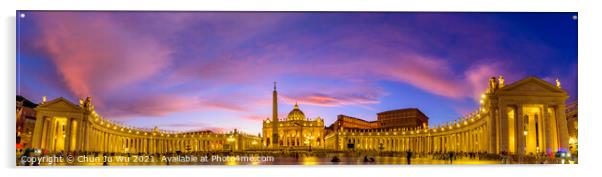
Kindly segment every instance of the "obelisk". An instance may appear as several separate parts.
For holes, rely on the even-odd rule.
[[[273,125],[272,132],[272,146],[273,148],[277,148],[279,144],[278,127],[279,122],[278,117],[278,108],[277,99],[276,82],[274,82],[273,99],[273,115],[272,127]]]

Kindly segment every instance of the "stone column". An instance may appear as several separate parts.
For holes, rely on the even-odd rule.
[[[557,124],[559,145],[559,149],[568,152],[568,142],[569,138],[568,131],[568,127],[566,118],[565,113],[565,106],[563,103],[559,103],[556,112],[558,116],[556,118]]]
[[[90,139],[91,129],[89,124],[88,119],[84,119],[82,118],[81,122],[80,120],[80,125],[83,129],[82,140],[81,142],[76,142],[76,144],[80,144],[82,148],[81,150],[86,151],[87,151],[90,149],[89,145],[91,140]]]
[[[112,135],[110,134],[111,133],[105,132],[105,152],[110,153],[112,152]],[[105,131],[107,130],[102,130]]]
[[[150,154],[154,153],[154,139],[151,137],[150,136],[147,140],[148,145],[148,149],[147,153]]]
[[[462,140],[463,138],[462,145],[462,151],[467,152],[469,152],[469,147],[470,145],[468,141],[468,131],[464,131],[462,134]]]
[[[517,114],[515,118],[516,126],[516,134],[515,132],[516,143],[514,143],[518,146],[516,148],[517,154],[524,154],[525,150],[526,146],[525,148],[526,143],[524,142],[526,137],[524,135],[523,130],[524,132],[524,127],[523,123],[524,121],[523,111],[523,106],[522,104],[518,104],[516,110]]]
[[[549,108],[547,104],[544,104],[543,109],[544,109],[543,114],[543,122],[540,124],[543,126],[544,138],[544,143],[541,148],[542,152],[549,153],[553,150],[549,147],[552,147],[551,143],[553,138],[552,136],[550,123],[551,121],[550,115],[548,111]]]
[[[137,151],[140,153],[145,153],[146,151],[146,146],[145,139],[143,138],[139,138],[140,146],[139,144],[140,149]]]
[[[104,140],[104,132],[103,132],[98,129],[97,128],[98,143],[97,141],[98,148],[100,152],[104,152],[104,147],[103,147],[105,143]]]
[[[93,147],[94,151],[98,152],[100,151],[100,147],[102,143],[101,142],[100,138],[100,134],[97,129],[94,129],[94,142]]]
[[[470,136],[469,140],[470,146],[470,152],[475,152],[476,146],[475,142],[477,142],[475,138],[475,129],[471,130],[470,131]]]
[[[129,154],[130,153],[132,153],[134,148],[133,143],[133,142],[132,138],[128,136],[126,140],[127,142],[127,146]]]
[[[64,141],[64,147],[65,151],[73,151],[76,149],[72,149],[71,146],[71,139],[73,135],[71,130],[72,128],[72,124],[73,118],[66,118],[67,120],[66,128],[65,133],[66,135]]]
[[[140,145],[139,140],[136,136],[134,139],[133,137],[134,144],[133,142],[134,148],[133,147],[134,153],[138,153],[139,151]]]
[[[109,136],[107,132],[104,132],[104,130],[102,130],[103,132],[103,152],[107,152],[108,153],[110,151],[109,146],[110,141],[109,140]]]
[[[103,131],[102,136],[102,151],[105,152],[109,152],[108,145],[109,141],[108,140],[108,135],[107,133]]]
[[[108,146],[109,141],[108,140],[108,135],[107,133],[103,131],[102,136],[102,146],[103,152],[107,152],[109,151]]]
[[[103,130],[103,152],[109,152],[109,135],[106,131],[105,133],[103,129],[102,132]]]
[[[35,123],[34,128],[32,139],[32,147],[35,148],[43,148],[42,145],[42,139],[44,131],[45,118],[40,111],[39,113],[36,113],[36,119]]]
[[[509,151],[508,144],[509,138],[508,127],[509,129],[508,123],[508,119],[506,107],[506,104],[502,103],[499,103],[498,112],[497,110],[500,119],[499,120],[500,125],[499,126],[499,132],[498,130],[499,136],[499,145],[500,147],[499,152],[503,151],[507,152]]]
[[[53,117],[51,117],[49,123],[50,127],[48,129],[49,132],[47,134],[47,150],[48,148],[50,152],[55,152],[54,143],[54,137],[56,136],[55,131],[56,126],[55,122],[55,118]]]
[[[75,131],[75,136],[76,144],[74,149],[72,150],[77,151],[83,150],[82,149],[83,145],[82,143],[84,138],[83,136],[84,134],[82,126],[82,121],[77,121],[77,125]]]
[[[99,134],[97,130],[95,128],[94,130],[94,134],[93,132],[94,138],[94,142],[92,147],[93,151],[94,151],[98,152],[99,150],[100,142],[99,138]]]
[[[50,132],[49,130],[50,126],[50,122],[48,117],[43,117],[42,123],[43,121],[43,126],[40,139],[40,148],[44,149],[48,149],[48,137]]]
[[[490,114],[488,114],[487,122],[488,130],[488,141],[489,146],[488,151],[490,153],[497,153],[497,140],[496,142],[497,130],[496,119],[492,113]]]
[[[90,130],[92,131],[92,140],[90,146],[90,150],[93,151],[97,151],[96,146],[97,148],[97,133],[95,129]]]

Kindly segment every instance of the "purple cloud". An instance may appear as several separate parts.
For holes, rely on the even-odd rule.
[[[32,44],[23,51],[40,55],[52,65],[28,74],[35,75],[31,82],[20,87],[27,92],[35,92],[35,96],[48,94],[36,89],[35,84],[61,91],[59,96],[81,97],[92,96],[101,114],[113,118],[150,117],[167,117],[178,112],[206,112],[212,110],[239,115],[245,120],[259,121],[268,116],[271,103],[271,82],[278,81],[287,89],[280,92],[281,103],[289,104],[300,103],[319,107],[376,106],[384,104],[390,94],[407,91],[384,86],[383,82],[412,86],[435,97],[455,102],[477,99],[486,88],[488,77],[504,75],[508,83],[528,75],[553,76],[564,72],[558,65],[552,74],[539,61],[556,56],[557,46],[534,39],[536,35],[525,36],[513,31],[516,25],[512,20],[500,20],[496,17],[479,14],[413,13],[409,14],[367,13],[280,13],[160,12],[32,12],[26,20],[33,20],[34,37],[27,38]],[[577,73],[575,68],[567,78],[566,87],[576,92],[576,81],[570,81]],[[398,101],[384,107],[396,107],[403,102]],[[453,108],[460,113],[466,108]]]

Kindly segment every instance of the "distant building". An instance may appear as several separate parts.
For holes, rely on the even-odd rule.
[[[362,129],[372,129],[379,128],[379,122],[375,121],[366,121],[359,118],[357,118],[345,115],[338,115],[336,121],[328,128],[334,130],[338,130],[342,128],[349,129],[349,128]]]
[[[569,103],[566,107],[566,115],[568,127],[569,141],[569,148],[572,152],[577,151],[578,147],[577,148],[578,142],[578,106],[577,101],[573,101],[575,102]]]
[[[380,124],[380,128],[413,128],[420,127],[424,125],[428,125],[428,117],[417,108],[408,108],[402,109],[393,110],[382,112],[377,114],[377,120]]]
[[[30,145],[31,145],[31,137],[32,137],[35,125],[35,112],[34,108],[38,105],[23,97],[24,96],[17,95],[16,98],[16,143],[17,149],[21,149]]]
[[[338,115],[336,121],[326,129],[330,131],[334,131],[344,129],[384,129],[401,128],[412,129],[421,128],[428,125],[428,117],[417,108],[407,108],[403,109],[392,110],[383,112],[377,114],[377,121],[368,121],[358,118],[345,115]]]

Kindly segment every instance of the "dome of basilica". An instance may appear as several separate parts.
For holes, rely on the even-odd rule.
[[[293,110],[289,112],[287,119],[288,120],[306,120],[306,118],[304,114],[299,108],[297,104],[295,104]]]

